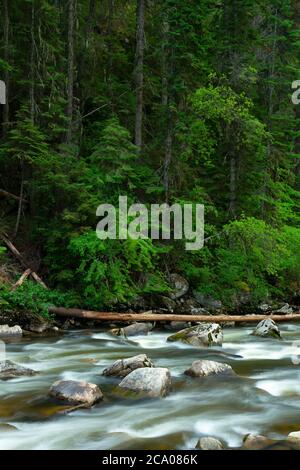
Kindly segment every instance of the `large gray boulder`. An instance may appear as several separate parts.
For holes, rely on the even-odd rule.
[[[9,379],[18,377],[23,376],[32,376],[36,374],[37,374],[37,372],[33,370],[19,365],[13,362],[8,360],[3,360],[5,361],[0,361],[0,379]]]
[[[231,366],[226,364],[214,361],[206,360],[198,360],[193,362],[191,367],[184,372],[187,375],[194,377],[205,377],[213,375],[219,375],[224,374],[233,375],[234,372]]]
[[[217,300],[208,295],[199,292],[194,290],[193,294],[198,303],[203,307],[213,312],[221,310],[223,306],[222,302],[219,300]]]
[[[170,371],[166,368],[140,368],[135,370],[126,376],[119,385],[120,388],[131,391],[141,393],[151,397],[162,397],[166,396],[169,392],[172,384]]]
[[[274,338],[281,339],[281,335],[279,329],[276,324],[273,320],[268,318],[259,322],[255,329],[252,333],[252,335],[262,337],[264,338],[269,337]]]
[[[14,327],[9,327],[9,325],[5,324],[7,325],[0,325],[0,337],[5,337],[18,336],[22,335],[22,330],[20,326],[18,325],[12,326]]]
[[[115,336],[124,336],[124,337],[148,334],[154,326],[150,323],[143,323],[137,322],[139,323],[134,323],[127,326],[123,328],[116,328],[109,330],[109,333]]]
[[[189,289],[189,284],[187,280],[180,275],[176,273],[172,273],[174,274],[171,274],[169,279],[172,290],[172,292],[170,295],[171,299],[175,300],[181,297],[187,293]]]
[[[99,401],[103,400],[103,395],[100,389],[96,384],[90,383],[84,381],[64,380],[59,380],[52,385],[49,392],[50,396],[56,399],[67,403],[71,405],[82,405],[86,407],[90,407]]]
[[[215,323],[202,323],[195,326],[181,330],[178,332],[168,337],[167,340],[171,342],[180,341],[194,346],[201,347],[205,346],[222,345],[223,337],[222,329],[220,325]]]
[[[288,314],[292,314],[293,312],[293,308],[287,303],[285,303],[282,307],[275,311],[274,313],[283,315]]]
[[[289,441],[300,445],[300,431],[295,431],[290,433],[289,433],[287,437],[288,442]]]
[[[208,437],[203,437],[199,439],[197,443],[196,448],[202,450],[223,450],[225,447],[223,443],[219,440],[213,437],[207,436]]]
[[[148,367],[153,369],[154,365],[151,361],[146,354],[141,354],[135,356],[124,359],[120,359],[116,361],[110,366],[108,368],[104,369],[102,374],[105,376],[109,376],[124,377],[126,376],[134,370],[141,368]]]

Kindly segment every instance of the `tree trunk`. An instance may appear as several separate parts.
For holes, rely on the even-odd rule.
[[[230,194],[229,213],[230,215],[235,218],[236,216],[236,160],[233,154],[230,158]]]
[[[300,321],[300,313],[283,315],[223,315],[200,315],[178,314],[143,313],[126,313],[89,311],[73,308],[53,307],[49,307],[49,312],[65,317],[73,317],[90,319],[102,321],[173,321],[210,322],[219,323],[236,321],[237,322],[258,322],[269,318],[275,321]]]
[[[144,53],[144,48],[145,44],[144,35],[145,5],[145,0],[138,0],[137,7],[137,16],[136,39],[136,63],[134,75],[135,79],[136,93],[136,105],[135,128],[135,144],[138,148],[138,152],[141,153],[143,142],[142,136],[143,114],[143,87],[144,77],[143,73]]]
[[[72,139],[73,111],[74,89],[74,36],[75,14],[75,0],[69,0],[68,15],[68,77],[67,100],[67,113],[68,123],[66,139],[67,143],[71,143]]]
[[[4,19],[4,60],[7,64],[9,61],[9,22],[10,24],[9,17],[8,0],[4,0],[4,16],[3,21]],[[6,101],[4,105],[3,118],[3,133],[4,137],[7,132],[9,124],[9,71],[5,67],[4,78],[6,89]]]
[[[31,11],[31,41],[30,64],[30,86],[29,90],[30,98],[30,117],[32,122],[34,123],[35,119],[35,1],[33,1]]]

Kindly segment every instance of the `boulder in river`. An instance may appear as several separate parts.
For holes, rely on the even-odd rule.
[[[109,333],[115,336],[124,336],[124,337],[148,334],[154,326],[150,323],[142,323],[138,322],[140,323],[134,323],[127,326],[123,328],[116,328],[109,330]]]
[[[289,433],[287,437],[288,442],[289,441],[300,445],[300,431],[295,431],[290,433]]]
[[[270,439],[264,436],[260,435],[246,434],[248,435],[244,436],[243,443],[243,448],[249,450],[259,450],[267,448],[269,445],[273,444],[273,440]]]
[[[0,325],[0,337],[5,337],[18,336],[22,335],[22,330],[20,326],[18,325],[12,326],[14,327],[9,327],[9,325],[5,324],[7,325]]]
[[[220,375],[224,374],[233,375],[234,372],[231,366],[223,363],[214,361],[206,360],[198,360],[193,362],[191,367],[184,372],[187,375],[194,377],[205,377],[213,375]]]
[[[145,394],[151,397],[162,397],[166,396],[169,392],[172,384],[170,371],[166,368],[140,368],[135,370],[126,376],[118,386],[122,389]]]
[[[252,335],[262,337],[268,337],[281,339],[281,335],[279,329],[276,324],[272,319],[268,318],[259,322],[252,334]]]
[[[183,329],[188,328],[191,326],[191,323],[189,322],[171,321],[173,322],[166,322],[165,326],[163,327],[167,330],[172,331],[179,331]]]
[[[225,447],[223,443],[220,440],[213,437],[207,436],[208,437],[203,437],[199,439],[196,445],[196,449],[205,450],[221,450],[225,449]]]
[[[103,400],[103,395],[100,389],[96,384],[90,383],[84,381],[64,380],[59,380],[52,385],[49,392],[50,396],[54,398],[67,403],[71,405],[82,405],[85,407],[90,407],[99,401]]]
[[[37,372],[33,370],[19,365],[13,362],[8,360],[3,360],[5,361],[0,361],[0,379],[9,379],[18,377],[23,376],[32,376],[36,374],[37,374]]]
[[[172,342],[179,341],[195,346],[205,346],[222,345],[223,337],[222,329],[220,325],[215,323],[202,323],[195,326],[181,330],[178,332],[168,337],[166,340]]]
[[[172,292],[170,295],[171,299],[175,300],[181,297],[187,293],[189,289],[189,284],[187,280],[180,275],[176,273],[174,273],[170,275],[170,284],[172,288]]]
[[[102,374],[105,376],[109,376],[124,377],[131,373],[134,370],[147,367],[152,368],[155,366],[149,358],[148,358],[146,354],[141,354],[135,356],[124,359],[120,359],[116,361],[109,367],[105,369]]]

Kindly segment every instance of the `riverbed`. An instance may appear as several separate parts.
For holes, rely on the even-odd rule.
[[[7,344],[7,359],[38,371],[38,375],[31,377],[22,377],[6,381],[0,381],[0,423],[8,424],[16,428],[0,425],[0,449],[92,449],[96,450],[133,449],[194,449],[199,436],[210,435],[222,439],[231,447],[241,447],[244,434],[262,434],[275,439],[284,439],[290,431],[300,431],[300,344],[300,324],[280,324],[283,340],[262,339],[249,335],[254,327],[224,328],[224,346],[207,349],[198,349],[179,343],[168,343],[166,339],[170,332],[163,330],[154,330],[149,335],[132,337],[129,342],[109,335],[100,329],[67,331],[63,336],[41,337],[27,337]],[[124,397],[118,393],[118,379],[101,376],[102,370],[117,359],[133,356],[145,352],[153,361],[156,366],[169,368],[173,379],[173,391],[165,398],[142,398]],[[66,408],[50,400],[47,394],[52,383],[60,379],[84,380],[98,384],[105,395],[105,400],[92,408],[68,412]],[[231,365],[238,376],[232,377],[207,378],[203,380],[186,377],[183,373],[196,359],[209,359],[224,362]]]

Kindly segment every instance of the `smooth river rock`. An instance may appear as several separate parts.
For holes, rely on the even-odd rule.
[[[7,325],[0,325],[0,337],[5,337],[18,336],[22,335],[22,330],[20,326],[18,325],[12,326],[14,327],[9,327],[9,325],[5,324]]]
[[[146,354],[142,354],[124,359],[120,359],[116,361],[110,366],[103,370],[102,374],[105,376],[109,376],[124,377],[133,371],[140,368],[152,368],[155,366],[150,359]]]
[[[292,432],[288,434],[287,439],[289,441],[296,443],[300,445],[300,431],[294,431],[296,432]]]
[[[59,380],[52,385],[49,392],[50,396],[54,398],[65,402],[72,405],[82,405],[88,407],[90,407],[99,401],[103,400],[103,395],[100,389],[96,384],[90,383],[84,381],[64,380]]]
[[[213,375],[229,374],[235,374],[231,366],[223,363],[214,361],[206,360],[197,360],[193,362],[191,367],[184,372],[187,375],[193,377],[205,377]]]
[[[252,334],[252,335],[262,337],[264,338],[269,337],[274,338],[281,339],[281,335],[279,329],[276,324],[273,320],[268,318],[259,322]]]
[[[0,361],[0,379],[9,379],[18,377],[23,376],[32,376],[36,374],[37,374],[37,372],[33,370],[19,365],[13,362],[8,360],[3,360],[5,361]]]
[[[150,323],[142,323],[138,322],[140,323],[134,323],[127,326],[123,328],[116,328],[109,330],[109,333],[115,336],[123,336],[125,337],[138,335],[147,334],[150,332],[153,327],[154,326]]]
[[[166,396],[169,392],[172,384],[170,371],[166,368],[140,368],[135,370],[126,376],[119,385],[119,387],[125,390],[129,390],[135,392],[141,392],[151,397],[162,397]]]
[[[219,440],[213,437],[207,436],[208,437],[203,437],[199,439],[197,443],[196,448],[202,450],[223,450],[225,447],[223,443]]]
[[[184,329],[168,337],[167,340],[171,342],[180,341],[194,346],[201,347],[205,346],[222,345],[223,337],[222,329],[220,325],[215,323],[202,323],[192,327]]]
[[[264,449],[270,445],[273,444],[274,441],[264,436],[260,435],[246,434],[248,435],[244,436],[243,443],[243,448],[249,450],[259,450]]]

